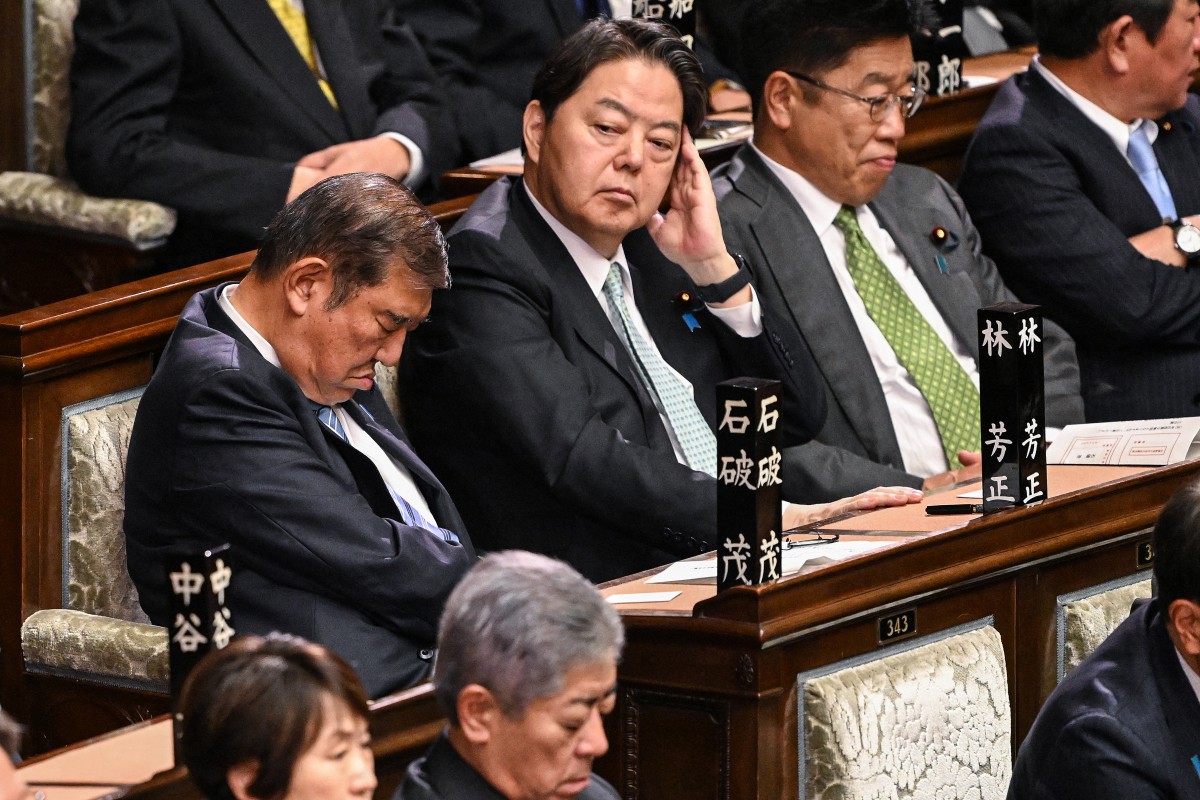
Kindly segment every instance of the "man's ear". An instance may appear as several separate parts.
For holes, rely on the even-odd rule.
[[[1130,69],[1130,49],[1141,41],[1146,41],[1145,34],[1130,15],[1123,15],[1106,26],[1101,30],[1099,38],[1099,48],[1106,58],[1109,68],[1119,75],[1126,75]]]
[[[227,771],[226,778],[227,783],[236,800],[258,800],[249,794],[248,787],[256,780],[259,769],[258,761],[250,760],[233,766]]]
[[[1177,645],[1184,654],[1194,657],[1200,657],[1200,604],[1188,599],[1177,599],[1171,603],[1168,609],[1168,615],[1177,634]]]
[[[536,163],[540,160],[540,149],[544,138],[547,122],[545,111],[538,100],[531,100],[526,107],[523,116],[523,135],[526,151],[526,160]]]
[[[796,121],[798,111],[803,102],[803,95],[792,78],[785,73],[777,70],[769,75],[764,83],[760,113],[766,115],[774,127],[782,131],[788,130]]]
[[[483,745],[488,743],[494,735],[495,726],[502,714],[500,707],[490,690],[478,684],[469,684],[460,691],[456,704],[459,726],[465,738],[473,745]]]
[[[325,260],[317,257],[306,257],[290,265],[285,269],[282,282],[289,308],[297,316],[302,316],[312,307],[322,307],[332,292],[333,277],[331,268]]]

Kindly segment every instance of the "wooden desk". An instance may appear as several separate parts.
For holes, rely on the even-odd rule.
[[[799,575],[766,587],[735,589],[717,596],[713,586],[645,586],[646,574],[605,589],[606,593],[684,588],[685,593],[673,603],[622,609],[629,641],[620,669],[619,709],[609,718],[610,752],[596,767],[628,797],[747,798],[796,798],[797,792],[796,674],[880,649],[876,620],[900,610],[916,609],[917,635],[926,635],[990,616],[1004,643],[1016,747],[1056,681],[1055,614],[1057,596],[1138,572],[1138,545],[1146,542],[1159,510],[1175,490],[1200,473],[1200,461],[1162,469],[1052,467],[1048,475],[1051,498],[1041,506],[972,517],[926,517],[921,506],[872,512],[820,527],[870,537],[884,530],[893,542],[883,549],[844,562],[803,569]],[[934,503],[949,502],[949,493],[931,497]]]

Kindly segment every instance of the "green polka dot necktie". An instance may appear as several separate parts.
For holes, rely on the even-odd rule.
[[[867,240],[860,227],[853,207],[843,206],[835,218],[834,225],[844,234],[847,266],[866,309],[930,406],[948,463],[953,468],[959,466],[957,455],[958,450],[976,451],[980,450],[980,411],[978,390],[953,354],[916,307]]]
[[[613,262],[603,287],[610,317],[622,338],[637,367],[640,378],[661,412],[668,418],[689,467],[716,477],[716,437],[696,405],[692,391],[670,368],[656,349],[642,337],[633,324],[625,302],[620,265]]]

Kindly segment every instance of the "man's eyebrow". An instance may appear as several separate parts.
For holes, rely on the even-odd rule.
[[[868,74],[862,79],[858,85],[859,88],[875,84],[882,84],[888,86],[901,82],[912,83],[912,69],[907,72],[887,74],[880,72],[873,72]]]
[[[384,310],[383,313],[392,324],[400,326],[406,325],[409,321],[408,317],[402,315],[398,315],[389,310]]]
[[[618,101],[610,98],[602,98],[596,104],[612,109],[634,121],[639,120],[640,116]],[[671,120],[666,120],[654,123],[650,125],[651,129],[661,128],[665,127],[677,133],[681,130],[681,123]]]
[[[615,683],[600,695],[596,696],[583,696],[575,697],[570,700],[570,704],[580,704],[590,706],[595,705],[601,701],[615,695],[617,687]]]

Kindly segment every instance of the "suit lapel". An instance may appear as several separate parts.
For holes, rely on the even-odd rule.
[[[556,302],[561,302],[567,307],[560,317],[570,320],[580,340],[600,358],[626,385],[640,406],[645,427],[651,437],[661,434],[665,442],[666,436],[657,409],[637,374],[632,358],[565,247],[531,203],[522,182],[517,179],[510,190],[510,208],[514,219],[523,232],[543,270],[556,285]]]
[[[346,140],[346,130],[340,116],[325,97],[307,64],[265,0],[210,0],[246,49],[259,63],[285,96],[290,97],[302,113],[319,128],[332,143]]]
[[[762,256],[751,261],[763,281],[772,281],[800,332],[830,387],[870,387],[865,391],[833,391],[831,396],[869,452],[879,453],[882,457],[899,464],[900,452],[890,421],[890,415],[869,355],[816,232],[790,193],[779,183],[757,155],[745,147],[739,155],[746,169],[734,179],[735,188],[755,202],[760,212],[751,224],[751,232]]]
[[[1194,163],[1196,156],[1196,139],[1200,134],[1184,111],[1172,112],[1159,122],[1159,135],[1154,145],[1154,149],[1178,210],[1200,207],[1200,186],[1189,177],[1194,173],[1190,168],[1180,169],[1176,165]]]
[[[885,188],[878,198],[869,205],[882,226],[891,236],[962,348],[973,354],[977,348],[976,334],[977,318],[975,312],[981,303],[972,281],[954,271],[962,261],[943,255],[948,271],[945,275],[938,266],[937,257],[940,253],[928,237],[935,227],[948,223],[953,226],[957,220],[939,217],[937,212],[926,204],[916,204],[914,198],[897,198]],[[953,233],[961,236],[962,232],[951,229]]]
[[[326,76],[338,101],[340,113],[334,112],[348,139],[360,139],[371,135],[375,115],[368,87],[361,79],[361,62],[357,44],[349,30],[345,15],[337,12],[340,4],[326,0],[305,0],[305,7],[310,23],[310,33],[315,41]],[[326,107],[332,108],[318,86],[318,91]]]

